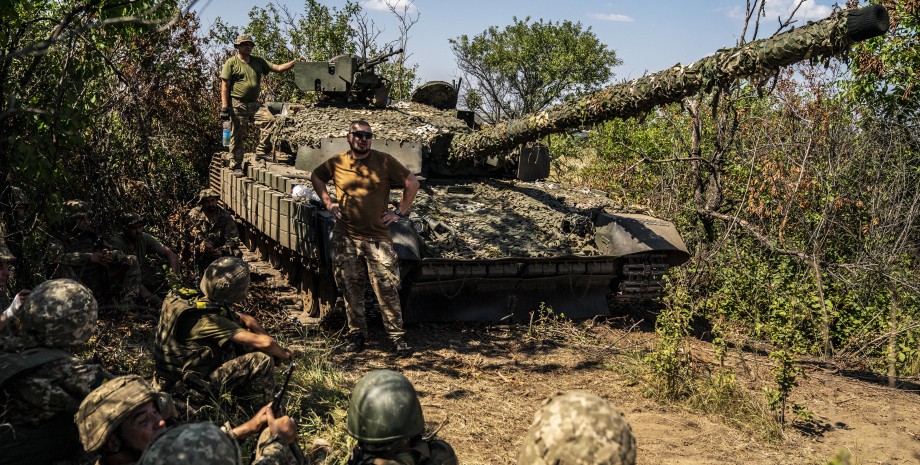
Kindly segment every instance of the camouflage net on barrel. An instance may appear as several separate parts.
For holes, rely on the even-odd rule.
[[[625,118],[644,114],[656,106],[674,102],[693,95],[703,89],[710,90],[715,86],[723,86],[745,77],[753,78],[771,75],[780,67],[804,60],[819,60],[842,54],[855,42],[867,38],[859,28],[851,26],[855,17],[860,21],[874,20],[878,23],[867,29],[884,32],[887,27],[887,12],[876,7],[838,11],[825,19],[769,38],[751,42],[740,47],[723,49],[690,65],[680,65],[634,80],[611,86],[579,99],[558,105],[531,115],[504,122],[475,133],[459,134],[453,138],[449,151],[450,160],[483,160],[490,155],[509,151],[520,144],[538,139],[543,136],[616,118]]]

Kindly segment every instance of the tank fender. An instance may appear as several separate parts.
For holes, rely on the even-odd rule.
[[[596,231],[595,240],[597,247],[602,254],[617,257],[621,257],[637,253],[651,252],[666,253],[668,265],[673,266],[678,266],[686,262],[689,258],[689,253],[686,246],[672,222],[640,214],[622,214],[600,213],[595,222]]]
[[[421,258],[418,236],[411,222],[407,219],[402,219],[390,224],[389,228],[393,243],[394,249],[398,256],[401,262],[408,261],[415,262],[419,262]]]

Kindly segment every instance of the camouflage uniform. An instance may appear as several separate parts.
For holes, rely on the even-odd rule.
[[[400,282],[398,257],[391,243],[382,241],[357,239],[343,233],[333,232],[334,267],[336,283],[342,291],[346,305],[347,320],[350,334],[367,335],[364,300],[368,277],[380,304],[385,329],[390,339],[399,340],[404,336],[402,313],[400,303],[399,290]]]
[[[587,392],[574,391],[552,398],[538,413],[523,443],[517,463],[521,465],[633,465],[636,459],[636,445],[630,427],[623,415],[606,400]]]
[[[210,220],[200,204],[207,198],[220,197],[213,189],[204,189],[199,194],[198,201],[199,205],[192,209],[188,215],[188,228],[186,236],[186,240],[195,258],[196,265],[203,270],[216,258],[205,252],[208,243],[223,256],[241,257],[239,232],[235,222],[227,211],[219,207],[216,211],[214,221]]]
[[[159,436],[144,453],[139,462],[142,465],[180,465],[184,464],[195,465],[239,465],[243,462],[237,443],[226,435],[215,425],[208,423],[195,423],[178,426]],[[253,465],[292,465],[296,463],[288,447],[267,434],[267,428],[260,437]]]
[[[214,262],[206,271],[200,286],[206,297],[195,296],[191,293],[171,293],[164,303],[158,326],[154,354],[157,374],[166,388],[174,388],[181,394],[183,389],[218,395],[223,392],[231,392],[251,406],[260,407],[269,401],[275,386],[272,357],[262,352],[243,353],[248,349],[230,341],[235,334],[246,330],[236,312],[226,306],[244,300],[249,283],[248,267],[239,259],[225,257]]]
[[[74,221],[90,213],[87,204],[81,201],[67,201],[65,205],[65,212],[68,216],[57,236],[52,239],[49,245],[53,258],[49,275],[55,278],[66,278],[78,281],[90,288],[98,300],[106,302],[113,298],[119,303],[131,305],[138,298],[141,278],[139,264],[137,258],[114,249],[92,230],[76,231],[73,227]],[[93,263],[90,258],[92,253],[104,249],[109,249],[114,259],[111,264]]]
[[[36,287],[23,305],[21,335],[16,340],[15,349],[5,349],[0,356],[0,457],[13,463],[44,463],[68,458],[81,450],[73,415],[83,398],[110,376],[101,366],[84,362],[72,356],[71,351],[85,343],[94,332],[97,319],[97,304],[90,291],[84,286],[73,280],[50,280]]]

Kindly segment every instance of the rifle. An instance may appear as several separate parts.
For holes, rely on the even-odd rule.
[[[296,363],[292,361],[284,373],[284,381],[281,387],[273,396],[271,409],[273,414],[276,418],[284,415],[284,402],[288,387],[293,373],[296,367]],[[288,445],[298,464],[307,464],[304,454],[297,441]]]

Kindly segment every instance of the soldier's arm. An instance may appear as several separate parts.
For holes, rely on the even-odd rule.
[[[243,330],[236,333],[231,339],[232,342],[246,346],[267,354],[273,357],[277,360],[285,361],[289,360],[291,356],[290,352],[279,345],[272,337],[265,334],[258,334],[247,330]]]
[[[257,334],[268,334],[261,325],[256,318],[248,314],[240,312],[235,312],[240,319],[244,327],[253,332]]]
[[[399,206],[400,214],[405,215],[411,207],[413,202],[420,187],[420,184],[418,180],[411,172],[407,177],[404,183],[404,187],[402,197]]]

